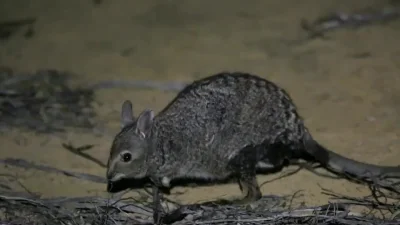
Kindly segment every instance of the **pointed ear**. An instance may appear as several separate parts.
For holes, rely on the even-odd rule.
[[[132,124],[134,121],[132,106],[132,105],[131,101],[127,100],[122,104],[121,117],[121,128],[123,128],[127,126],[128,125]]]
[[[144,110],[138,117],[136,127],[136,132],[143,138],[147,138],[150,133],[151,128],[152,128],[154,116],[154,112],[151,110]]]

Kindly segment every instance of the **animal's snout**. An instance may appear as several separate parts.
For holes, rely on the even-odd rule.
[[[114,172],[108,168],[106,174],[106,176],[107,180],[111,180],[114,175]]]
[[[107,172],[106,178],[108,179],[106,180],[111,180],[113,176],[113,173],[111,173]]]
[[[114,181],[117,174],[115,166],[115,163],[108,163],[108,165],[106,175],[108,181]]]
[[[112,172],[108,173],[107,174],[107,180],[110,182],[115,182],[120,180],[126,177],[126,175],[121,173],[117,173]]]

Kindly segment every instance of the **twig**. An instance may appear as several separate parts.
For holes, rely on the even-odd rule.
[[[35,169],[40,170],[46,172],[50,172],[64,174],[64,175],[80,179],[94,182],[99,183],[107,183],[106,179],[102,177],[94,175],[82,173],[68,171],[55,168],[48,166],[42,165],[38,165],[28,161],[21,159],[9,158],[5,158],[7,159],[0,159],[0,163],[19,167],[27,169]]]
[[[264,182],[260,184],[260,188],[261,187],[266,184],[283,178],[286,177],[293,175],[297,173],[302,169],[303,169],[303,168],[299,166],[300,167],[295,170],[290,172],[288,172],[278,177]]]
[[[14,176],[9,174],[0,174],[0,176],[2,176],[10,178],[14,181],[18,183],[19,186],[25,190],[25,192],[27,192],[31,197],[34,196],[39,197],[41,196],[36,193],[34,193],[28,189],[25,185],[22,184],[17,177],[18,176]],[[11,188],[6,188],[9,190],[11,190]]]
[[[160,82],[144,80],[110,80],[106,81],[102,81],[93,85],[90,85],[89,88],[95,90],[99,89],[120,88],[140,88],[155,89],[163,91],[179,91],[183,89],[187,84],[188,83],[180,82]]]
[[[21,19],[17,20],[9,21],[0,22],[0,28],[3,27],[12,27],[24,25],[32,25],[34,22],[35,24],[36,18],[24,18],[26,19]]]
[[[266,184],[283,178],[286,177],[293,175],[299,172],[300,172],[301,169],[305,169],[319,176],[334,179],[342,179],[342,177],[326,175],[327,174],[322,174],[314,170],[319,167],[321,166],[319,164],[314,166],[309,165],[309,162],[302,163],[295,160],[290,162],[290,165],[295,165],[299,166],[296,170],[288,172],[278,177],[264,182],[259,185],[262,186]]]
[[[65,132],[67,128],[74,128],[93,129],[96,125],[95,121],[96,113],[91,104],[94,99],[94,91],[86,88],[72,88],[68,86],[68,79],[72,77],[72,74],[53,70],[47,70],[43,71],[38,71],[33,74],[21,74],[17,75],[7,71],[0,72],[0,127],[4,129],[17,127],[46,133]]]
[[[158,187],[155,185],[153,185],[153,220],[154,224],[159,225],[161,222],[160,207],[161,209],[160,194]]]
[[[393,213],[397,211],[400,205],[400,196],[391,197],[387,195],[382,192],[380,192],[380,196],[378,196],[375,192],[378,190],[372,190],[371,188],[372,194],[371,196],[367,196],[360,198],[348,196],[341,194],[336,193],[328,189],[322,188],[323,192],[322,193],[329,196],[333,197],[333,199],[345,201],[341,203],[343,204],[347,204],[363,206],[368,208],[372,211],[373,210],[379,210],[384,219],[386,217],[385,216],[382,210],[388,211]],[[390,198],[392,200],[397,202],[392,203],[388,203],[388,201],[383,202],[378,199],[382,197],[386,199],[386,200]]]
[[[161,221],[165,224],[174,224],[178,225],[189,224],[310,224],[310,222],[317,225],[328,224],[335,224],[350,225],[354,224],[367,225],[377,224],[386,225],[399,225],[400,221],[392,220],[382,220],[372,217],[367,218],[349,211],[349,204],[329,204],[316,207],[299,208],[290,210],[285,210],[274,208],[268,205],[268,199],[263,198],[257,207],[252,210],[247,209],[246,206],[234,205],[199,204],[185,205],[173,211],[168,211]],[[123,199],[92,197],[39,199],[33,198],[24,198],[13,196],[8,196],[0,195],[0,208],[6,209],[6,213],[15,213],[8,216],[15,221],[20,221],[24,224],[29,224],[21,218],[28,218],[34,215],[36,219],[34,224],[52,224],[56,223],[71,224],[78,224],[109,225],[118,223],[123,224],[153,224],[153,211],[149,204],[145,204],[129,199],[121,200]],[[267,204],[260,203],[265,200]]]
[[[301,22],[301,27],[309,33],[307,39],[324,38],[326,32],[331,31],[338,29],[347,27],[351,27],[355,28],[367,25],[376,22],[390,21],[399,18],[400,12],[398,8],[391,8],[387,7],[377,12],[361,13],[355,13],[349,14],[342,12],[332,13],[332,14],[318,19],[312,23],[307,22],[309,21],[303,20]]]
[[[71,145],[73,144],[67,144],[63,143],[62,146],[69,151],[75,154],[91,161],[95,163],[104,168],[108,167],[106,165],[98,159],[95,158],[88,154],[84,153],[84,151],[88,150],[94,147],[94,145],[86,145],[79,147],[75,147]]]
[[[32,209],[32,213],[45,214],[51,215],[53,220],[59,220],[63,222],[67,220],[73,221],[77,218],[86,219],[91,219],[95,221],[101,216],[100,211],[109,213],[109,216],[116,216],[119,214],[123,214],[128,215],[122,220],[128,221],[132,221],[129,214],[133,214],[135,216],[149,217],[151,215],[146,207],[137,202],[121,202],[117,199],[110,199],[94,197],[68,198],[44,199],[22,198],[21,197],[7,196],[2,195],[0,198],[0,207],[12,208],[14,204],[20,211],[27,208],[29,205]],[[4,204],[4,202],[12,203],[10,204]],[[39,210],[39,208],[44,208],[45,210]],[[117,218],[111,218],[111,220],[115,220]],[[69,222],[64,224],[70,224]]]
[[[28,31],[25,34],[26,37],[30,37],[33,33],[32,27],[35,22],[36,22],[36,18],[25,18],[23,19],[16,20],[10,21],[6,21],[0,22],[0,38],[5,39],[11,36],[13,32],[14,31],[19,28],[23,26],[28,25],[29,27]]]

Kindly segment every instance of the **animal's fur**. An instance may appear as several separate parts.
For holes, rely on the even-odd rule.
[[[242,73],[226,73],[217,74],[194,82],[179,93],[173,101],[155,117],[151,110],[145,110],[137,118],[133,118],[131,102],[127,101],[123,104],[121,118],[123,128],[115,138],[112,145],[107,172],[108,179],[115,181],[124,178],[142,178],[149,177],[160,186],[169,186],[171,181],[182,178],[198,178],[213,181],[223,180],[229,177],[236,177],[244,196],[243,202],[256,200],[262,196],[256,180],[256,170],[281,167],[285,159],[310,155],[327,167],[335,169],[341,172],[362,173],[368,170],[376,174],[390,171],[398,173],[400,169],[389,167],[380,167],[361,163],[345,158],[327,150],[317,143],[308,131],[296,110],[296,106],[286,91],[271,82],[254,75]],[[124,153],[130,154],[131,161],[123,162]]]

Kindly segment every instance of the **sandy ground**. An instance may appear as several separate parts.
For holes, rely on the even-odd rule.
[[[383,165],[398,165],[400,160],[400,75],[400,22],[366,27],[355,30],[343,30],[328,34],[331,39],[310,41],[301,45],[289,46],[288,41],[298,39],[302,34],[299,24],[301,18],[311,19],[336,10],[348,10],[377,5],[379,1],[354,0],[350,2],[342,0],[326,0],[323,5],[318,5],[319,0],[289,1],[255,0],[245,4],[240,0],[194,1],[116,0],[94,5],[92,1],[72,0],[38,0],[34,1],[12,0],[1,0],[0,20],[34,16],[38,18],[33,39],[24,39],[20,34],[0,44],[0,64],[21,71],[31,72],[40,69],[51,68],[70,71],[82,76],[80,81],[89,83],[111,79],[144,79],[162,81],[189,81],[224,70],[251,72],[267,78],[284,87],[292,96],[312,133],[318,141],[336,152],[361,161]],[[104,176],[104,169],[63,149],[59,143],[69,141],[76,145],[97,144],[90,153],[106,162],[113,135],[98,137],[91,134],[77,134],[72,132],[61,138],[15,132],[1,136],[1,145],[0,157],[16,157],[68,170],[83,172]],[[291,194],[302,189],[303,196],[299,200],[311,205],[327,203],[329,197],[321,193],[321,187],[356,196],[367,194],[366,187],[345,181],[323,178],[309,172],[304,171],[292,176],[266,184],[261,188],[264,194]],[[61,196],[105,195],[105,186],[59,175],[1,166],[1,171],[18,175],[22,183],[32,191],[41,193],[46,196]],[[109,127],[115,134],[119,125],[119,112],[122,101],[128,99],[133,100],[135,114],[147,107],[159,112],[176,93],[153,90],[125,89],[112,89],[97,92],[98,100],[105,104],[98,110],[110,120]],[[241,194],[236,184],[195,188],[178,188],[187,192],[172,197],[182,202],[192,202]],[[260,183],[274,178],[282,174],[258,177]],[[27,141],[26,145],[17,145],[14,139],[24,137]],[[290,167],[282,172],[294,169]]]

